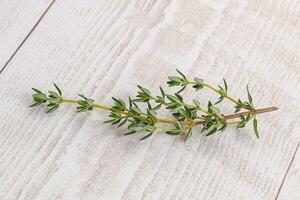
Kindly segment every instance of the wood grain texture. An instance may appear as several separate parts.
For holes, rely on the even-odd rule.
[[[32,30],[39,19],[48,8],[52,1],[50,0],[1,0],[0,3],[0,65],[0,71],[14,53],[24,41],[28,35]]]
[[[290,171],[285,176],[299,142],[299,105],[300,55],[299,2],[292,0],[263,0],[241,1],[237,0],[217,1],[192,0],[104,1],[81,1],[68,0],[55,2],[31,35],[0,75],[0,131],[0,199],[161,199],[250,199],[274,200],[284,180],[279,199],[292,199],[296,192],[289,196],[289,185],[296,189],[299,183],[296,173]],[[249,83],[257,107],[276,106],[280,108],[278,112],[259,117],[262,138],[257,141],[250,127],[243,130],[232,129],[208,138],[196,133],[186,145],[181,138],[159,133],[147,141],[139,142],[137,136],[123,137],[124,130],[113,128],[100,122],[106,118],[105,113],[97,111],[88,113],[76,114],[73,107],[69,105],[62,106],[58,112],[47,115],[40,109],[27,109],[31,102],[30,89],[33,85],[46,91],[54,81],[63,88],[65,97],[72,97],[79,93],[93,97],[96,101],[109,104],[111,95],[123,98],[133,94],[137,83],[157,92],[159,85],[166,86],[161,82],[177,68],[191,76],[199,76],[213,84],[219,84],[225,76],[232,95],[246,97],[245,86]],[[215,97],[212,93],[203,91],[195,95],[202,101]],[[225,104],[221,109],[226,113],[233,111]],[[297,170],[296,157],[290,170]]]

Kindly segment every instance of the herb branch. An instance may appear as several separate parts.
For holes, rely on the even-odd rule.
[[[226,80],[223,78],[223,86],[219,85],[215,87],[205,82],[203,79],[197,78],[190,80],[181,72],[177,70],[178,76],[169,76],[167,83],[169,87],[178,87],[179,89],[175,94],[167,94],[164,89],[160,86],[160,95],[154,95],[147,89],[138,85],[137,95],[133,98],[129,97],[127,101],[113,97],[113,106],[108,106],[96,104],[94,100],[79,93],[79,100],[66,99],[62,95],[61,89],[54,83],[55,91],[50,91],[46,94],[36,88],[32,88],[35,93],[32,95],[34,103],[30,107],[39,106],[45,104],[48,108],[46,112],[49,113],[56,111],[63,103],[77,104],[77,112],[83,112],[90,111],[96,108],[109,111],[108,120],[104,123],[109,123],[118,127],[126,125],[129,131],[123,135],[130,135],[143,132],[146,133],[140,140],[147,139],[159,130],[163,131],[167,134],[174,135],[184,134],[184,141],[188,141],[192,136],[193,129],[197,126],[202,125],[201,133],[207,136],[223,131],[230,125],[234,125],[238,128],[243,128],[252,120],[255,136],[259,138],[257,115],[263,113],[274,111],[279,108],[273,107],[256,109],[253,104],[253,99],[247,85],[247,101],[243,101],[232,97],[228,94],[228,86]],[[205,88],[211,90],[220,96],[216,102],[209,101],[205,107],[195,98],[192,104],[186,103],[180,93],[186,89],[190,85],[197,92]],[[223,114],[217,106],[217,104],[221,103],[225,98],[234,104],[235,113],[227,115]],[[171,112],[173,119],[161,118],[157,116],[157,111],[163,108]],[[232,121],[234,118],[239,120]]]

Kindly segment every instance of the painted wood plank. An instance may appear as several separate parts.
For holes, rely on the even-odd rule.
[[[53,0],[1,0],[0,3],[0,71],[10,58],[15,52],[23,42],[45,11],[49,6]]]
[[[0,198],[5,199],[262,199],[274,199],[283,180],[298,142],[297,123],[300,111],[298,104],[300,98],[297,88],[300,75],[298,47],[299,43],[298,4],[293,1],[241,1],[235,0],[219,1],[76,1],[67,0],[55,2],[41,23],[15,56],[1,75],[0,108],[2,112],[0,116],[0,182]],[[230,129],[224,133],[207,138],[196,133],[188,144],[184,144],[181,138],[158,133],[148,141],[138,142],[137,136],[127,137],[121,136],[125,131],[101,123],[107,117],[100,111],[78,114],[74,113],[74,107],[67,105],[61,107],[58,112],[47,115],[40,109],[27,109],[31,102],[29,89],[33,86],[48,90],[53,81],[62,87],[65,97],[71,97],[79,92],[92,97],[97,101],[107,104],[111,103],[110,96],[125,98],[135,92],[137,83],[157,92],[162,80],[174,72],[176,67],[191,76],[199,76],[214,84],[219,84],[223,77],[227,78],[232,96],[246,96],[244,87],[249,83],[257,106],[262,107],[270,105],[278,106],[280,110],[275,113],[259,116],[262,139],[256,140],[250,127],[244,130]],[[214,95],[203,91],[195,95],[203,102]],[[222,108],[225,112],[231,112],[226,103]]]

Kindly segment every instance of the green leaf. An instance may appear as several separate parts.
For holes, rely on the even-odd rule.
[[[62,93],[59,87],[54,83],[54,85],[60,96],[62,95]]]
[[[228,89],[226,80],[225,79],[224,77],[223,80],[226,93]]]
[[[248,100],[251,105],[253,105],[252,100],[253,102],[252,96],[250,94],[249,89],[247,84],[247,88]]]
[[[43,93],[39,90],[35,88],[32,88],[32,91],[33,89],[36,93],[41,94]]]
[[[223,95],[219,97],[218,101],[213,104],[216,105],[223,101],[224,100],[224,96]]]
[[[136,103],[134,102],[135,101],[130,98],[132,97],[129,97],[129,108],[131,109],[133,106],[138,107]]]
[[[135,107],[132,107],[131,110],[134,114],[141,114],[142,112],[139,108]]]
[[[59,98],[59,94],[55,92],[51,91],[49,91],[50,97],[57,98]]]
[[[172,95],[166,94],[167,99],[171,101],[172,102],[179,104],[181,103],[178,99],[178,98]]]
[[[180,90],[175,93],[178,94],[185,90],[186,86],[183,86]]]
[[[169,80],[174,82],[175,83],[179,84],[182,83],[182,79],[180,77],[174,76],[169,76],[168,78]]]
[[[78,94],[78,96],[82,98],[86,101],[89,99],[82,94]]]
[[[186,78],[186,77],[182,72],[177,69],[176,70],[185,80]]]
[[[181,131],[182,127],[182,126],[177,120],[175,126],[177,130]]]
[[[160,89],[161,94],[163,99],[165,98],[165,93],[163,89],[161,88],[163,87],[159,87]]]
[[[204,80],[199,78],[194,78],[194,81],[198,84],[204,85],[202,84],[204,84]]]
[[[113,125],[118,124],[121,120],[121,118],[117,119],[111,124]]]
[[[207,136],[211,135],[217,131],[217,129],[218,125],[216,124],[214,124],[210,126],[207,130],[208,133],[205,135]]]
[[[122,121],[121,122],[118,126],[118,128],[122,126],[127,122],[128,118],[126,118]]]
[[[33,107],[38,106],[43,103],[41,102],[37,102],[33,104],[28,107]]]
[[[156,129],[156,127],[154,126],[148,125],[144,127],[145,129],[145,131],[150,132],[154,132]]]
[[[58,109],[59,105],[60,104],[56,104],[56,105],[52,107],[48,110],[47,109],[46,113],[50,113]]]
[[[185,142],[189,140],[191,138],[192,134],[192,129],[189,129],[186,135],[184,140]]]
[[[203,88],[204,87],[204,83],[203,79],[195,78],[194,79],[195,84],[192,86],[195,90],[196,89],[197,92],[198,90]]]
[[[240,111],[241,110],[241,106],[237,105],[236,104],[234,113],[236,113]]]
[[[136,131],[137,132],[145,130],[144,129],[144,127],[140,127],[134,126],[133,127],[129,127],[129,130]]]
[[[181,132],[180,131],[175,129],[173,130],[167,131],[164,133],[171,135],[177,135]]]
[[[225,123],[219,124],[218,127],[218,131],[219,131],[223,132],[227,127],[228,126],[226,122]]]
[[[61,100],[60,99],[56,99],[50,98],[52,99],[48,99],[48,102],[51,104],[59,104]]]
[[[157,113],[154,109],[149,109],[148,111],[148,115],[149,114],[154,117],[158,114]]]
[[[46,105],[49,107],[51,107],[57,104],[55,103],[50,103]]]
[[[37,93],[39,94],[34,94],[32,95],[35,101],[46,101],[47,100],[47,96],[46,95],[42,93]]]
[[[88,110],[88,107],[83,106],[79,106],[75,108],[78,110],[75,110],[79,113],[80,112],[84,112]]]
[[[153,133],[153,132],[150,133],[140,139],[140,141],[144,140],[151,136]]]
[[[193,98],[193,103],[199,108],[201,108],[200,102],[198,100],[194,99]]]
[[[103,122],[105,123],[110,123],[116,120],[114,119],[110,119],[112,120],[107,120]]]
[[[259,134],[257,126],[257,120],[254,116],[253,122],[253,126],[255,133],[256,136],[259,140]]]
[[[141,90],[141,91],[145,93],[149,96],[151,95],[150,91],[147,89],[139,85],[136,86]]]
[[[237,128],[244,128],[246,124],[245,121],[241,121],[237,126]]]
[[[125,135],[131,135],[137,133],[136,131],[131,131],[124,134]]]

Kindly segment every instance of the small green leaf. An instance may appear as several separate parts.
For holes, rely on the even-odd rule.
[[[227,127],[228,126],[226,122],[225,123],[219,124],[218,127],[218,131],[219,131],[223,132]]]
[[[254,116],[253,122],[253,126],[255,133],[256,136],[259,140],[259,134],[257,126],[257,120]]]
[[[34,94],[32,95],[34,99],[34,101],[41,101],[46,102],[47,98],[47,96],[46,95],[42,93],[37,93],[39,94]]]
[[[213,104],[216,105],[223,101],[224,100],[224,96],[223,95],[219,97],[218,101]]]
[[[252,102],[253,100],[251,95],[250,94],[249,89],[247,84],[247,86],[248,100],[251,105],[253,105]]]
[[[112,119],[111,120],[107,120],[103,122],[105,123],[110,123],[116,120]]]
[[[52,107],[48,110],[47,109],[46,113],[50,113],[58,109],[59,105],[60,104],[56,104],[56,105]]]
[[[217,133],[218,128],[217,130],[218,126],[217,124],[214,124],[210,126],[207,130],[208,134],[207,132],[206,136],[209,136],[215,133],[216,131]]]
[[[176,70],[185,80],[186,78],[186,77],[182,72],[177,69]]]
[[[84,112],[88,110],[89,110],[88,107],[83,106],[79,106],[75,108],[78,109],[75,111],[80,112]]]
[[[204,87],[204,83],[203,79],[195,78],[194,79],[195,84],[192,86],[195,90],[196,89],[197,92],[198,90],[203,88]]]
[[[43,103],[41,102],[37,102],[33,104],[28,107],[34,107],[39,105]]]
[[[169,130],[171,131],[167,131],[164,133],[171,135],[177,135],[181,132],[177,130]]]
[[[62,93],[59,87],[54,83],[54,85],[60,96],[62,95]]]
[[[189,129],[186,135],[184,140],[185,142],[189,140],[191,138],[192,134],[192,129]]]
[[[183,86],[180,90],[175,93],[178,94],[185,90],[186,86]]]
[[[150,133],[140,139],[140,141],[144,140],[151,136],[153,133],[153,132]]]
[[[237,123],[237,128],[244,128],[246,124],[245,121],[241,121],[238,125]]]
[[[113,125],[118,124],[121,120],[121,118],[117,119],[111,124]]]
[[[200,102],[198,100],[194,99],[193,98],[193,103],[199,108],[201,108]]]
[[[228,89],[227,83],[224,77],[223,80],[226,93]]]
[[[129,127],[129,130],[136,131],[137,132],[145,130],[144,129],[144,127],[140,127],[134,126],[133,127]]]
[[[78,96],[82,98],[86,101],[89,99],[82,94],[78,94]]]
[[[154,109],[149,109],[148,111],[148,115],[149,114],[154,117],[158,114],[157,113]]]
[[[182,127],[182,126],[177,120],[175,126],[177,130],[181,131]]]
[[[176,76],[169,76],[168,79],[172,82],[173,80],[173,82],[178,84],[178,85],[183,82],[181,78]]]
[[[143,92],[150,96],[151,94],[149,90],[139,85],[136,86]]]
[[[32,91],[33,89],[36,93],[41,94],[43,93],[39,90],[35,88],[32,88]]]
[[[59,94],[55,92],[51,91],[49,91],[50,97],[57,98],[59,98]]]
[[[159,87],[160,89],[161,94],[163,99],[165,98],[165,93],[163,89],[161,88],[163,87]]]
[[[128,118],[125,118],[123,121],[122,120],[118,126],[118,128],[122,126],[127,122]]]
[[[131,131],[124,134],[125,135],[131,135],[137,133],[136,131]]]
[[[139,108],[135,107],[132,107],[131,110],[134,114],[141,114],[142,112]]]

